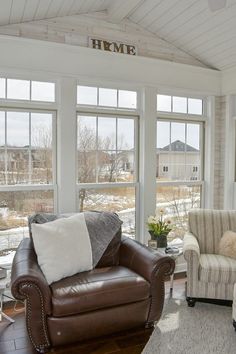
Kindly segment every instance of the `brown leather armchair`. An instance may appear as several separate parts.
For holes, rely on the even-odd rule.
[[[44,353],[51,347],[79,341],[137,327],[152,327],[154,322],[159,320],[162,312],[165,292],[164,287],[165,276],[171,274],[174,270],[174,261],[169,257],[164,257],[133,240],[127,238],[123,238],[116,250],[115,259],[109,260],[109,249],[94,270],[77,274],[63,279],[54,283],[49,286],[37,262],[37,257],[35,253],[31,239],[24,239],[17,250],[12,267],[12,292],[15,298],[21,300],[26,300],[26,321],[28,333],[33,345],[38,352]]]

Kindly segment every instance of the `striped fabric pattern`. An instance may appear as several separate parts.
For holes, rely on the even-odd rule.
[[[200,256],[199,273],[199,277],[200,281],[217,283],[232,284],[236,283],[236,260],[229,257],[219,255],[209,254],[203,254]]]
[[[199,245],[201,253],[208,254],[218,254],[219,242],[225,231],[230,230],[236,232],[236,211],[214,210],[200,209],[198,210],[193,210],[189,212],[189,231],[197,238]]]
[[[187,296],[195,298],[207,298],[216,299],[233,300],[233,295],[234,283],[236,283],[236,261],[230,258],[218,255],[219,242],[225,231],[230,230],[236,232],[236,211],[210,210],[203,209],[199,210],[193,210],[189,212],[189,230],[184,239],[184,256],[187,262]],[[235,301],[235,317],[236,315],[236,299]],[[198,248],[200,252],[199,256]]]
[[[236,321],[236,283],[234,286],[233,304],[233,309],[232,316],[235,321]]]

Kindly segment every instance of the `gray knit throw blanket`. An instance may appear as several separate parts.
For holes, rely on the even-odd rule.
[[[84,214],[87,227],[90,239],[92,251],[93,263],[93,268],[97,265],[108,246],[113,239],[120,228],[122,223],[117,214],[109,212],[87,211]],[[71,216],[75,214],[59,214],[61,215],[52,214],[40,213],[29,216],[28,221],[30,235],[31,237],[31,224],[34,223],[42,224],[44,223],[53,221],[59,218]]]

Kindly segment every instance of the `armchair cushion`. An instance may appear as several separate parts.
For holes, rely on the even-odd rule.
[[[114,266],[119,264],[119,251],[121,240],[121,226],[122,222],[116,213],[109,212],[91,211],[85,211],[83,213],[87,227],[91,243],[93,260],[93,268],[98,267]],[[66,218],[76,215],[76,213],[56,214],[41,213],[37,213],[28,217],[29,234],[32,239],[32,228],[33,224],[42,224],[57,220],[57,219]]]
[[[57,220],[42,224],[32,223],[32,235],[35,249],[38,259],[38,263],[42,270],[48,283],[50,284],[65,277],[81,272],[89,270],[93,268],[92,251],[89,235],[83,213],[79,213],[70,217],[58,219]]]
[[[149,298],[150,294],[150,283],[146,281],[143,277],[125,267],[119,266],[113,267],[99,268],[86,272],[80,273],[51,284],[52,296],[52,311],[54,316],[59,317],[78,314],[84,312],[96,310],[140,301]]]
[[[220,255],[210,254],[202,254],[200,257],[199,275],[200,281],[204,282],[217,283],[232,284],[236,283],[236,260],[232,259],[232,258]]]

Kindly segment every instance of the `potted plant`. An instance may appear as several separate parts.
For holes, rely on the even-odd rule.
[[[157,244],[157,248],[162,248],[167,247],[167,236],[172,229],[171,226],[171,221],[169,220],[165,220],[163,214],[164,216],[164,210],[160,209],[159,213],[160,215],[153,216],[149,216],[147,224],[149,233],[150,233],[151,237],[152,240],[156,240]]]

